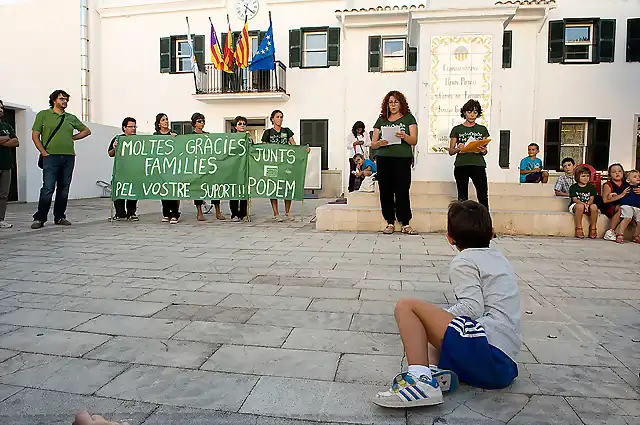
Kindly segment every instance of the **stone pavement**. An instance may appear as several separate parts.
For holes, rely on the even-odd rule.
[[[455,300],[446,269],[455,252],[438,233],[418,236],[317,232],[309,221],[314,212],[309,205],[305,222],[273,223],[268,220],[268,202],[255,202],[256,217],[252,223],[217,222],[197,223],[190,204],[184,221],[175,227],[159,222],[158,202],[142,202],[140,223],[106,223],[108,199],[72,201],[69,216],[76,224],[66,229],[51,225],[37,232],[27,228],[34,205],[10,205],[9,219],[19,226],[0,237],[0,425],[69,425],[76,410],[82,408],[137,425],[273,424],[296,425],[327,423],[374,424],[640,424],[640,246],[601,241],[549,238],[502,237],[492,242],[508,256],[518,273],[522,296],[525,342],[519,359],[520,375],[512,386],[502,391],[482,391],[463,386],[438,407],[388,411],[371,404],[370,397],[386,386],[403,365],[402,347],[392,315],[395,301],[409,295],[447,306]]]

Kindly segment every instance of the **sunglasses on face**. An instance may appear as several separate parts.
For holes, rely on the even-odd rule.
[[[245,126],[248,124],[244,122],[239,122],[238,121],[237,126]]]
[[[199,119],[195,121],[197,122],[195,123],[205,123],[205,120],[201,119]]]

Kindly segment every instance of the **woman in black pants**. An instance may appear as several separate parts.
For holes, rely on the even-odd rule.
[[[411,168],[413,160],[413,148],[418,142],[418,131],[416,119],[411,113],[408,104],[404,95],[398,91],[390,91],[385,97],[382,103],[380,116],[374,125],[374,130],[371,145],[372,149],[377,149],[377,179],[379,187],[381,210],[387,225],[383,231],[384,234],[392,234],[395,229],[395,218],[402,224],[401,232],[406,234],[415,235],[419,233],[408,225],[412,217],[410,205]],[[386,132],[385,127],[398,130],[387,141],[382,138],[383,131]]]
[[[231,221],[243,221],[247,215],[248,200],[230,200],[229,205],[231,213]],[[232,130],[233,133],[237,132],[246,133],[247,147],[248,150],[248,145],[253,143],[247,131],[247,118],[241,116],[237,116],[234,120],[234,127]]]
[[[480,104],[477,100],[472,99],[465,103],[461,110],[461,117],[465,119],[463,123],[453,127],[450,136],[450,141],[449,154],[452,156],[457,154],[454,165],[454,175],[456,182],[458,195],[458,199],[462,201],[468,199],[468,190],[469,178],[471,178],[476,190],[478,202],[483,205],[488,209],[488,186],[486,170],[486,163],[484,157],[487,153],[487,146],[482,146],[475,152],[469,152],[465,153],[461,151],[465,144],[470,141],[485,139],[489,138],[489,133],[486,127],[476,123],[476,119],[482,115],[482,108]]]
[[[171,224],[178,224],[180,215],[179,208],[180,200],[162,200],[163,217],[162,222],[168,222]],[[178,134],[170,130],[168,116],[164,113],[157,113],[155,120],[155,130],[154,135],[175,136]]]

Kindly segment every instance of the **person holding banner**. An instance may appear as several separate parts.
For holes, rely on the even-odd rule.
[[[357,168],[354,157],[356,154],[360,154],[366,157],[365,148],[370,147],[371,143],[368,133],[365,132],[365,124],[361,121],[356,121],[347,137],[347,149],[349,153],[350,174],[349,179],[348,192],[352,192],[357,189],[357,180],[354,174]]]
[[[193,134],[209,134],[203,130],[205,123],[205,118],[203,114],[197,112],[192,115],[191,119],[191,123],[193,130]],[[203,200],[194,200],[194,204],[197,210],[197,221],[205,221],[202,209],[204,202]],[[211,201],[215,208],[216,216],[217,220],[226,220],[226,217],[221,213],[219,200],[213,200]]]
[[[179,221],[180,214],[179,210],[180,200],[162,200],[162,209],[163,217],[162,222],[168,222],[171,224],[177,224]],[[155,130],[154,135],[177,136],[177,133],[170,130],[168,116],[164,113],[157,113],[155,120]]]
[[[468,200],[468,190],[469,178],[471,178],[476,190],[478,202],[488,208],[488,184],[486,170],[486,163],[484,157],[487,153],[486,144],[480,146],[473,152],[463,152],[466,144],[489,138],[489,133],[486,127],[476,123],[477,118],[482,116],[482,108],[478,100],[472,99],[464,104],[461,110],[461,116],[466,121],[452,128],[450,135],[449,156],[457,155],[453,166],[459,201]]]
[[[114,221],[118,221],[125,219],[132,221],[140,221],[136,214],[137,206],[137,200],[133,199],[116,199],[114,202],[115,214],[112,219]],[[126,117],[122,122],[121,128],[123,129],[123,134],[114,137],[111,141],[108,150],[108,155],[112,158],[116,156],[116,152],[118,144],[118,136],[131,136],[136,134],[137,130],[137,124],[135,119],[131,117]]]
[[[247,215],[248,205],[248,200],[230,200],[229,205],[231,213],[231,220],[236,222],[243,221]],[[234,127],[232,130],[233,133],[237,132],[241,133],[245,133],[248,144],[253,144],[253,140],[250,138],[249,134],[246,130],[247,124],[248,119],[242,116],[237,116],[234,120]]]
[[[293,131],[286,127],[282,127],[284,113],[280,110],[274,110],[269,117],[273,127],[264,131],[261,139],[262,143],[285,144],[295,145],[294,135]],[[270,199],[273,212],[273,220],[280,222],[284,220],[279,216],[278,199]],[[285,215],[287,220],[294,221],[295,219],[291,214],[291,200],[284,200],[285,208]]]
[[[419,234],[409,224],[412,217],[409,194],[411,183],[411,171],[413,160],[413,147],[418,143],[418,129],[415,117],[411,114],[409,106],[405,97],[401,92],[393,90],[386,94],[382,103],[380,116],[374,125],[374,131],[371,144],[372,149],[377,149],[377,173],[376,177],[379,187],[379,194],[382,213],[387,225],[383,231],[384,234],[392,234],[395,230],[395,218],[402,224],[401,232],[410,235]]]

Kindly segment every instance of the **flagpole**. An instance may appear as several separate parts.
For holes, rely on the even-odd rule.
[[[192,43],[189,21],[187,15],[186,19],[188,30],[188,41],[190,45],[191,54],[194,59],[195,57],[195,51],[194,46]],[[197,82],[197,77],[195,71],[193,71],[193,63],[192,66],[192,72],[194,80],[194,84],[196,91],[197,94],[199,89]]]
[[[273,67],[274,72],[275,86],[275,91],[278,91],[278,79],[275,61],[275,51],[274,52],[274,69]],[[271,12],[270,10],[268,13],[269,17],[270,27],[272,27]],[[272,42],[275,50],[275,44],[274,40],[273,39]]]

